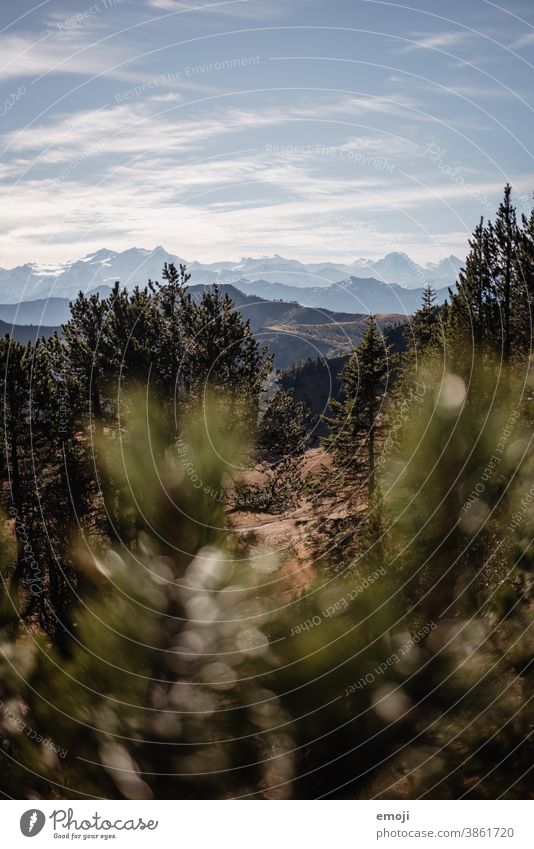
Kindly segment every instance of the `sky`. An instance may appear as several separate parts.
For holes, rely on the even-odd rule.
[[[529,212],[534,184],[534,4],[529,0],[460,0],[395,3],[376,0],[223,0],[219,2],[164,0],[40,0],[1,0],[0,13],[0,175],[3,202],[0,207],[0,267],[8,268],[28,262],[51,264],[77,259],[96,250],[165,247],[170,253],[204,262],[277,254],[309,262],[327,260],[349,263],[359,257],[377,258],[393,251],[404,251],[419,263],[438,262],[453,253],[464,258],[469,235],[481,216],[492,216],[507,181],[512,183],[519,212]]]

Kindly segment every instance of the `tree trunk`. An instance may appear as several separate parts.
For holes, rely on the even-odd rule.
[[[507,246],[505,270],[504,313],[505,332],[504,339],[504,358],[509,360],[511,352],[511,339],[510,316],[511,281],[511,240],[507,240]]]
[[[20,533],[17,531],[16,526],[18,520],[23,521],[20,476],[19,453],[16,429],[16,424],[11,416],[10,428],[10,454],[11,478],[11,496],[14,508],[16,512],[15,517],[16,557],[15,569],[11,578],[11,588],[16,598],[17,609],[18,607],[18,595],[20,582],[22,578],[24,565],[24,547]]]
[[[375,490],[375,436],[374,415],[373,418],[373,422],[370,427],[369,432],[368,450],[369,470],[369,500],[373,497]]]
[[[116,538],[118,534],[115,522],[115,513],[112,502],[112,491],[108,466],[103,446],[104,436],[102,409],[96,383],[93,381],[91,388],[91,399],[92,417],[94,421],[95,438],[96,446],[94,449],[95,465],[95,469],[97,477],[97,484],[100,489],[104,506],[105,518],[105,523],[108,534],[112,540]]]

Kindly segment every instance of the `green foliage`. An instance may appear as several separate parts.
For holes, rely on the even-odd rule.
[[[79,295],[71,306],[71,318],[63,328],[63,338],[55,337],[24,346],[5,338],[0,346],[4,438],[3,477],[9,484],[10,496],[4,507],[14,506],[32,555],[30,559],[18,535],[16,556],[8,571],[13,593],[20,594],[22,618],[36,621],[67,650],[71,626],[68,609],[79,583],[69,555],[73,536],[81,526],[88,539],[120,541],[129,548],[136,537],[136,522],[127,485],[113,462],[114,449],[121,445],[122,419],[127,412],[123,395],[137,385],[144,384],[161,411],[162,442],[169,448],[179,438],[186,415],[214,385],[224,391],[219,420],[240,422],[244,441],[255,437],[262,389],[271,368],[271,358],[260,349],[248,323],[244,322],[227,297],[222,298],[216,288],[207,290],[197,304],[186,289],[189,276],[184,267],[168,266],[164,267],[162,281],[129,292],[116,283],[108,297]],[[34,597],[25,590],[33,557],[39,565],[44,593]],[[87,418],[92,424],[90,433],[86,429]]]
[[[272,513],[278,513],[294,507],[302,490],[302,464],[304,453],[310,442],[309,427],[309,415],[303,403],[295,403],[291,392],[279,388],[267,403],[266,408],[261,415],[257,433],[256,469],[262,477],[262,482],[236,485],[236,508],[241,509],[268,511]]]
[[[436,294],[431,286],[427,285],[423,291],[421,306],[414,315],[405,332],[408,349],[416,359],[420,357],[431,348],[439,345],[441,333],[439,317],[440,311],[436,303]]]
[[[349,356],[343,356],[327,359],[322,358],[310,359],[296,364],[282,372],[280,380],[281,388],[290,391],[297,402],[304,403],[309,412],[310,422],[310,430],[315,441],[328,434],[328,428],[323,418],[326,409],[332,399],[338,399],[341,393],[341,388],[339,376]]]
[[[413,409],[387,478],[388,539],[380,557],[367,553],[336,582],[312,585],[300,599],[282,600],[273,581],[277,564],[272,555],[237,551],[219,496],[229,469],[244,457],[240,430],[220,421],[220,401],[207,401],[185,424],[181,442],[168,447],[159,409],[146,394],[126,398],[121,449],[109,460],[114,477],[122,476],[132,494],[130,510],[135,536],[130,547],[88,549],[81,538],[76,557],[86,588],[74,620],[75,639],[68,658],[33,650],[24,678],[11,683],[27,723],[49,735],[54,727],[67,757],[49,766],[38,759],[37,777],[21,782],[21,792],[66,797],[88,794],[113,798],[261,798],[459,796],[490,797],[497,792],[520,798],[529,792],[522,774],[532,754],[529,740],[532,642],[523,638],[531,618],[513,566],[514,549],[529,531],[518,522],[502,565],[508,569],[506,597],[501,590],[503,575],[490,576],[495,592],[480,596],[485,573],[479,568],[494,542],[493,528],[479,527],[487,509],[461,510],[490,451],[495,455],[518,387],[503,378],[497,401],[502,414],[480,440],[479,427],[486,421],[490,383],[466,402],[466,384],[459,375],[443,378],[429,370],[425,403]],[[523,488],[532,481],[530,459],[519,461],[525,432],[518,418],[519,431],[507,436],[497,477],[486,480],[485,503],[496,512],[497,530],[518,520]],[[480,372],[476,382],[495,380],[490,372]],[[4,630],[4,654],[14,652]],[[513,483],[506,501],[500,504],[507,482]],[[527,550],[522,570],[531,568]],[[501,758],[507,772],[494,768]]]
[[[382,430],[383,405],[394,375],[394,358],[391,345],[387,344],[377,327],[374,316],[367,318],[367,328],[362,340],[340,375],[344,398],[340,401],[332,400],[330,404],[333,415],[327,419],[331,432],[324,442],[332,450],[335,460],[353,480],[363,477],[368,487],[369,497],[373,496],[375,488],[376,454]]]
[[[494,222],[485,223],[481,220],[470,241],[470,248],[465,267],[459,277],[456,292],[451,294],[450,303],[441,311],[448,324],[447,334],[451,350],[470,347],[482,356],[489,352],[507,359],[522,360],[528,355],[531,344],[531,315],[533,268],[532,217],[523,216],[518,223],[516,210],[513,205],[511,187],[507,184]]]
[[[188,294],[186,268],[164,267],[163,281],[129,293],[117,284],[108,298],[78,296],[63,335],[25,347],[6,339],[0,346],[5,479],[8,485],[2,570],[6,593],[0,613],[0,715],[5,763],[0,792],[21,797],[196,798],[529,797],[533,685],[531,505],[534,501],[532,378],[529,358],[534,218],[517,220],[508,186],[494,224],[479,223],[456,294],[439,310],[429,287],[413,321],[408,349],[399,363],[370,316],[364,338],[341,372],[342,397],[332,402],[326,446],[331,455],[329,505],[343,505],[345,528],[358,543],[341,553],[336,575],[324,568],[298,598],[281,589],[276,556],[231,532],[228,495],[242,471],[256,461],[266,476],[261,505],[272,511],[290,509],[298,497],[309,427],[304,408],[283,388],[267,401],[263,393],[273,364],[227,297],[212,287],[197,302]],[[319,552],[329,562],[334,534]]]

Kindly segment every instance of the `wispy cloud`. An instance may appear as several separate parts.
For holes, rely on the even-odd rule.
[[[365,230],[371,221],[374,233],[407,234],[404,243],[412,254],[432,253],[428,231],[461,254],[460,242],[483,211],[476,192],[497,200],[506,168],[511,176],[528,172],[533,120],[529,109],[527,51],[534,38],[528,25],[491,5],[493,17],[474,11],[467,0],[451,22],[435,14],[394,4],[350,3],[345,0],[153,0],[89,0],[73,9],[72,0],[55,0],[17,21],[16,0],[3,0],[2,11],[13,11],[13,24],[0,34],[0,81],[6,98],[22,84],[28,93],[0,116],[0,184],[4,200],[0,210],[0,265],[6,263],[1,251],[15,260],[74,258],[104,245],[125,249],[135,243],[150,246],[161,242],[180,255],[205,259],[245,253],[285,251],[294,256],[368,251],[373,240]],[[421,154],[426,142],[437,138],[446,152],[451,176]],[[261,61],[239,65],[238,57],[259,56]],[[508,65],[483,71],[480,62],[503,63]],[[497,42],[515,46],[518,55],[499,48]],[[392,161],[394,168],[382,168],[379,159]],[[526,177],[523,192],[531,193]],[[522,92],[523,102],[510,91]]]
[[[48,31],[39,35],[7,33],[0,35],[0,79],[26,79],[44,74],[80,74],[85,75],[108,74],[113,77],[130,79],[129,74],[116,66],[127,60],[133,51],[130,47],[123,44],[93,42],[89,32],[74,29],[63,31]]]
[[[461,95],[467,98],[510,98],[510,92],[505,84],[499,84],[499,80],[494,80],[495,85],[486,79],[475,85],[471,84],[459,83],[456,78],[450,80],[448,84],[436,82],[432,84],[417,77],[393,75],[388,78],[388,82],[402,85],[404,90],[408,89],[412,91],[430,93],[434,96],[439,94],[446,95]],[[465,64],[460,66],[465,75]]]
[[[53,120],[27,128],[23,132],[13,131],[1,137],[0,142],[13,152],[35,152],[40,163],[66,161],[84,151],[87,158],[120,152],[122,156],[161,151],[200,151],[204,144],[245,130],[272,127],[298,121],[316,121],[318,116],[324,121],[342,118],[351,120],[366,115],[403,115],[405,107],[412,101],[402,97],[395,100],[373,97],[345,96],[321,101],[317,98],[288,107],[283,105],[245,107],[241,106],[229,107],[217,104],[216,99],[205,101],[209,109],[202,114],[188,115],[179,104],[173,105],[158,104],[156,109],[151,101],[127,103],[98,110],[88,110],[56,116]],[[156,126],[159,132],[146,133]]]
[[[455,30],[453,31],[447,31],[436,33],[416,33],[413,35],[414,43],[406,45],[402,50],[407,51],[421,49],[444,50],[450,48],[456,48],[464,45],[474,37],[474,33],[463,30]]]
[[[199,13],[206,13],[235,18],[269,19],[274,16],[288,13],[288,6],[279,0],[200,0],[200,2],[182,2],[182,0],[148,0],[148,8],[166,11],[174,11],[192,14]]]
[[[517,49],[534,44],[534,30],[532,30],[524,34],[513,42],[510,46],[514,49]]]
[[[98,173],[85,176],[75,170],[61,179],[27,180],[13,191],[4,183],[3,194],[6,201],[0,210],[0,254],[22,253],[36,259],[74,258],[105,243],[121,249],[136,243],[151,246],[162,242],[181,255],[207,260],[243,253],[286,251],[299,256],[314,256],[322,244],[323,255],[351,251],[363,253],[369,221],[380,221],[386,249],[388,240],[387,216],[401,215],[405,222],[415,216],[424,241],[425,227],[437,210],[470,202],[464,187],[438,173],[428,173],[426,184],[417,184],[401,171],[386,175],[346,163],[336,176],[329,171],[326,156],[319,171],[315,157],[273,157],[265,148],[197,160],[178,161],[174,150],[157,149],[149,155],[114,165],[107,160]],[[478,193],[498,196],[502,180],[482,178],[475,183]],[[48,245],[40,257],[35,257],[35,243]],[[354,138],[345,145],[359,144]]]

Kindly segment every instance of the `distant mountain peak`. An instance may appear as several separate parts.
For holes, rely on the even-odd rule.
[[[118,280],[127,287],[144,286],[149,279],[160,279],[164,262],[186,263],[192,276],[191,284],[208,285],[213,283],[234,284],[242,280],[280,284],[295,288],[328,287],[332,284],[345,286],[347,279],[373,279],[376,287],[386,284],[397,284],[406,288],[422,288],[427,282],[437,289],[454,285],[462,261],[453,255],[423,267],[414,262],[404,251],[392,251],[381,259],[373,260],[363,257],[345,263],[332,261],[306,263],[276,254],[257,258],[244,256],[239,262],[227,261],[204,263],[196,261],[189,262],[167,251],[163,245],[150,249],[133,247],[121,252],[102,247],[80,259],[52,265],[28,263],[9,270],[0,269],[0,302],[12,303],[50,297],[74,298],[80,290],[86,292]]]
[[[399,258],[406,260],[406,259],[412,262],[412,261],[408,255],[403,251],[391,251],[393,252],[389,252],[385,255],[384,259]]]
[[[95,252],[88,254],[81,258],[82,261],[94,260],[96,259],[105,258],[112,255],[116,255],[115,251],[108,249],[102,248]]]

